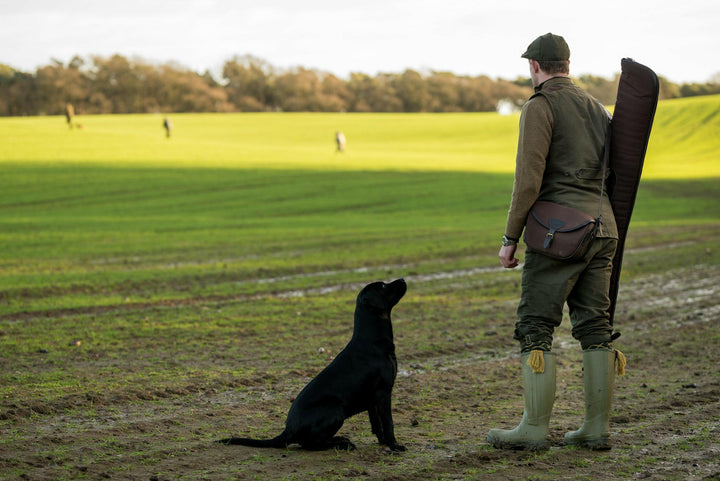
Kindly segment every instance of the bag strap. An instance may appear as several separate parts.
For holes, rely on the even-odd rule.
[[[603,158],[603,164],[602,169],[601,182],[599,206],[597,221],[598,227],[602,222],[602,204],[606,179],[607,171],[609,162],[610,146],[612,125],[611,118],[608,113],[608,121],[607,125],[604,149]]]

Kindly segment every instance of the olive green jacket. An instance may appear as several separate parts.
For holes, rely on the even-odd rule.
[[[598,101],[577,86],[567,77],[554,77],[536,88],[536,93],[524,106],[521,113],[514,185],[505,234],[509,237],[520,239],[529,210],[536,200],[544,200],[575,208],[597,218],[599,208],[603,154],[609,113]],[[618,238],[617,229],[607,192],[603,196],[601,225],[596,235],[600,237]]]

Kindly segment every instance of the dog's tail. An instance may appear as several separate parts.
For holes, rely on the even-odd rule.
[[[289,444],[286,431],[283,431],[280,435],[272,439],[256,439],[233,437],[222,439],[217,441],[218,443],[228,445],[239,445],[262,448],[285,448]]]

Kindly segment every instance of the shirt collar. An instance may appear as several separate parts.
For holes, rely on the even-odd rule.
[[[544,87],[545,86],[553,83],[566,82],[572,83],[572,81],[569,76],[561,75],[563,76],[556,76],[551,78],[540,84],[534,88],[535,92],[537,92],[541,91]]]

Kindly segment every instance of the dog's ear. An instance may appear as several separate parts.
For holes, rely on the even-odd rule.
[[[386,285],[382,282],[378,282],[367,285],[360,294],[360,303],[367,306],[372,307],[376,309],[385,310],[387,306],[386,298],[383,294]]]

